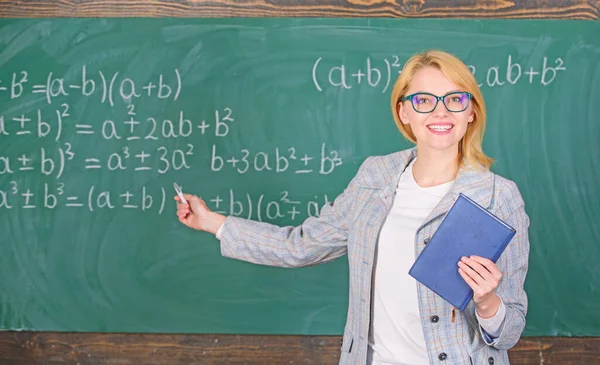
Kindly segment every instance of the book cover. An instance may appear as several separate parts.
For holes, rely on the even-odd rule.
[[[515,234],[516,230],[466,196],[462,192],[447,213],[439,227],[415,261],[409,272],[411,276],[460,310],[464,310],[473,296],[473,291],[459,274],[458,269],[458,263],[463,256],[475,255],[487,258],[495,263]]]

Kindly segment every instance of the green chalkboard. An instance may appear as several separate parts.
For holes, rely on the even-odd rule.
[[[488,126],[484,148],[497,161],[493,170],[519,183],[531,221],[530,270],[526,285],[531,303],[525,335],[600,335],[600,244],[600,122],[600,23],[575,21],[328,19],[5,19],[0,20],[0,328],[22,330],[209,333],[342,334],[347,308],[347,259],[304,269],[270,268],[222,258],[215,237],[187,229],[176,221],[172,182],[177,182],[188,192],[202,195],[213,210],[279,224],[299,224],[342,191],[367,156],[385,154],[411,147],[395,128],[388,105],[391,86],[409,55],[433,47],[452,52],[469,64],[480,84],[488,106]]]

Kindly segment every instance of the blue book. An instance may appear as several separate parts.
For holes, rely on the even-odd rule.
[[[416,260],[409,272],[412,277],[460,310],[464,310],[473,296],[472,290],[458,272],[458,263],[463,256],[476,255],[490,259],[495,263],[515,234],[516,230],[466,196],[462,192],[447,213],[440,226]]]

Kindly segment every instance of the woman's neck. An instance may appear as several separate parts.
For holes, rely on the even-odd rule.
[[[448,153],[448,151],[438,151],[426,150],[417,148],[417,159],[412,169],[414,178],[418,185],[422,187],[431,187],[455,180],[459,169],[458,153],[457,149],[454,153]]]

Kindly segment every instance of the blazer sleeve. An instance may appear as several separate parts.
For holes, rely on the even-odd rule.
[[[480,327],[481,334],[486,344],[501,350],[508,350],[517,344],[525,327],[528,302],[527,294],[524,289],[524,284],[528,269],[529,254],[530,250],[528,230],[529,230],[530,221],[525,209],[525,203],[516,184],[506,179],[500,187],[499,198],[500,207],[497,214],[517,231],[515,235],[499,259],[497,265],[503,276],[496,292],[505,305],[506,313],[500,336],[491,339]]]
[[[230,216],[226,218],[221,235],[221,252],[223,256],[258,264],[282,267],[302,267],[331,261],[346,254],[350,217],[355,198],[357,182],[369,158],[362,165],[356,175],[342,193],[331,203],[327,204],[322,208],[319,216],[306,219],[301,225],[281,227],[271,224]]]

